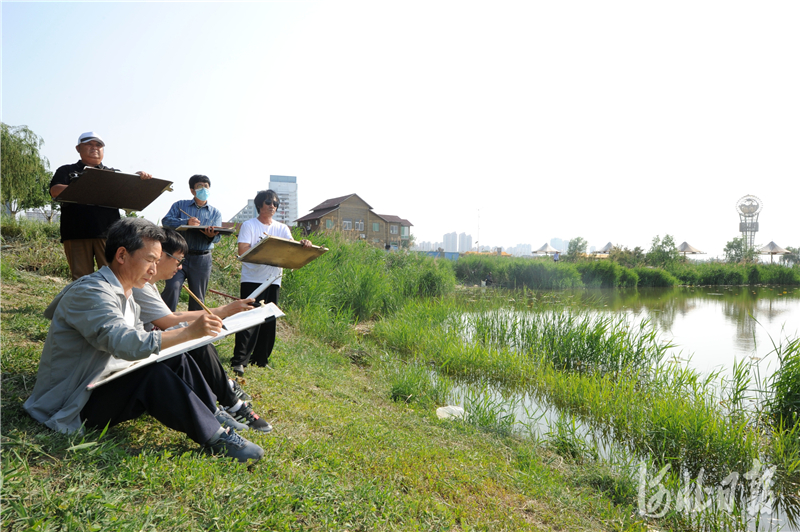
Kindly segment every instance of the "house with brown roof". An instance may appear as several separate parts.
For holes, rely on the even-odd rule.
[[[407,220],[394,215],[388,215],[378,214],[373,211],[372,207],[356,194],[329,199],[312,208],[312,212],[296,220],[298,226],[303,228],[306,235],[316,232],[338,231],[354,239],[363,239],[378,247],[384,247],[388,245],[394,248],[408,245],[410,237],[410,228],[412,224]]]

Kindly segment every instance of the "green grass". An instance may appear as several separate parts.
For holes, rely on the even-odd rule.
[[[606,483],[627,482],[604,464],[592,464],[605,483],[585,484],[585,468],[554,454],[544,442],[525,438],[510,430],[506,407],[474,396],[473,415],[467,422],[440,421],[434,409],[448,399],[452,384],[446,376],[434,377],[429,370],[402,362],[393,351],[366,341],[355,308],[371,308],[334,293],[339,279],[333,275],[315,288],[311,277],[293,279],[294,288],[285,288],[290,318],[282,322],[273,359],[276,369],[249,369],[243,387],[254,396],[254,408],[276,427],[271,435],[246,434],[267,450],[260,464],[246,466],[206,455],[192,441],[145,416],[102,432],[70,437],[50,431],[27,416],[21,407],[33,386],[47,322],[40,313],[66,282],[65,277],[41,275],[41,270],[3,268],[1,317],[2,347],[2,530],[533,530],[537,529],[648,530],[648,523],[637,516],[632,501],[607,496]],[[441,297],[453,281],[451,267],[399,258],[384,261],[381,279],[389,278],[390,291],[405,295],[404,303],[383,295],[364,294],[365,301],[380,301],[373,321],[423,295]],[[325,304],[301,304],[305,283],[325,298]],[[216,277],[219,287],[234,288],[232,268]],[[233,347],[230,337],[218,346],[224,359]],[[416,287],[405,280],[415,267],[419,271]],[[17,250],[4,252],[3,265],[22,260],[10,255]],[[346,270],[347,257],[339,257],[337,267]],[[45,243],[60,252],[60,245],[51,241]],[[399,400],[404,393],[420,400]]]
[[[634,327],[621,320],[594,317],[562,306],[553,309],[548,302],[528,303],[504,299],[499,294],[492,298],[454,300],[438,305],[422,302],[408,306],[395,317],[376,324],[372,338],[418,363],[439,368],[439,372],[466,380],[488,379],[493,385],[529,391],[541,402],[578,416],[596,431],[613,439],[638,456],[647,456],[658,465],[672,464],[674,472],[684,469],[696,476],[703,467],[709,482],[719,482],[732,471],[747,472],[756,457],[768,455],[777,468],[776,489],[783,501],[791,501],[800,482],[800,444],[795,443],[800,430],[788,423],[796,417],[796,340],[784,352],[782,371],[760,391],[747,366],[739,364],[731,377],[705,376],[670,363],[664,356],[669,346],[662,344],[647,323]],[[571,432],[562,427],[550,434],[557,452],[574,460],[587,454]],[[763,409],[772,404],[772,423]]]
[[[583,260],[573,263],[563,262],[555,263],[549,258],[527,258],[469,255],[460,257],[455,264],[455,270],[458,281],[467,285],[478,285],[491,272],[496,285],[512,289],[557,289],[586,287],[593,288],[666,287],[680,284],[698,286],[721,285],[752,285],[761,284],[800,285],[800,267],[789,268],[779,264],[744,265],[717,263],[677,263],[668,269],[647,267],[627,268],[609,260]]]

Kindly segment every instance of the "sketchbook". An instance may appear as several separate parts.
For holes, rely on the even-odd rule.
[[[282,268],[299,269],[326,252],[328,248],[317,246],[305,247],[299,242],[278,237],[266,235],[263,239],[240,256],[239,261],[272,266]]]
[[[223,329],[217,336],[207,336],[179,344],[150,355],[150,357],[135,362],[125,368],[106,376],[87,385],[87,390],[92,390],[113,380],[136,370],[144,366],[167,359],[204,345],[218,341],[229,335],[258,325],[271,318],[276,319],[285,315],[273,302],[269,304],[236,314],[222,320],[228,330]]]
[[[141,179],[139,175],[92,168],[86,168],[77,178],[73,178],[69,185],[56,197],[55,201],[107,207],[132,211],[142,211],[154,201],[165,191],[172,191],[172,181],[153,178],[149,179]]]
[[[176,228],[177,231],[193,231],[191,230],[203,231],[209,227],[223,235],[230,235],[235,234],[236,230],[234,227],[209,226],[205,225],[194,226],[186,225],[182,225]]]

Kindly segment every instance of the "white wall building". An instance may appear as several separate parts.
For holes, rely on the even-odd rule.
[[[291,227],[296,226],[295,221],[298,217],[298,198],[296,176],[283,176],[271,175],[268,188],[276,192],[280,200],[280,206],[273,218]],[[257,216],[253,199],[249,199],[247,205],[237,213],[234,217],[229,220],[231,222],[240,223]]]
[[[444,245],[443,246],[445,252],[458,252],[458,236],[456,232],[452,232],[444,235],[443,238]]]
[[[468,234],[462,232],[458,237],[458,252],[462,253],[466,252],[471,251],[472,247],[472,239],[471,235],[466,235]]]
[[[298,210],[298,199],[297,182],[295,176],[285,176],[271,175],[270,178],[269,188],[275,191],[278,195],[280,199],[280,206],[274,217],[275,219],[292,227],[296,226],[295,221],[299,217]]]

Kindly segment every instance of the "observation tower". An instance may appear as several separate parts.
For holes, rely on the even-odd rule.
[[[762,202],[758,197],[751,195],[746,195],[739,199],[736,204],[736,209],[740,217],[739,231],[740,231],[748,249],[753,249],[755,234],[759,229],[758,218],[763,206]]]

